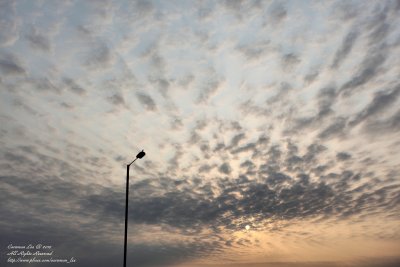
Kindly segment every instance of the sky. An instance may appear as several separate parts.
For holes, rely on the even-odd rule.
[[[91,267],[122,266],[123,255],[126,167],[143,148],[147,156],[134,162],[130,169],[129,223],[128,232],[128,267],[269,266],[400,266],[400,1],[240,1],[24,1],[0,0],[0,253],[5,256],[9,245],[50,244],[59,258],[75,258],[74,267]],[[0,266],[43,266],[43,264],[11,264],[3,256]]]

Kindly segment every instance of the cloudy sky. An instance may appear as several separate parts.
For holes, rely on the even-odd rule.
[[[128,266],[288,266],[315,266],[370,266],[398,266],[400,255],[400,1],[392,1],[41,1],[22,1],[1,0],[0,5],[0,225],[1,255],[5,255],[8,244],[42,243],[52,245],[59,258],[76,257],[75,267],[123,266],[123,246],[126,166],[142,148],[148,154],[131,166],[128,254]],[[10,266],[2,256],[2,265]]]

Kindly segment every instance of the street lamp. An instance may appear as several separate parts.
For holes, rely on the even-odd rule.
[[[124,267],[126,267],[126,263],[127,247],[127,237],[128,219],[128,207],[129,189],[129,171],[130,165],[134,163],[137,159],[140,159],[144,157],[145,155],[145,153],[143,149],[142,151],[137,154],[135,159],[130,163],[127,166],[127,173],[126,192],[126,197],[125,216],[125,226],[124,245]]]

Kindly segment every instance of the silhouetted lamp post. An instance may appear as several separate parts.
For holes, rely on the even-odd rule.
[[[128,219],[128,207],[129,189],[129,171],[130,165],[134,163],[137,159],[140,159],[144,157],[145,155],[145,153],[143,149],[142,151],[138,153],[136,157],[131,163],[127,165],[127,173],[126,192],[126,197],[125,216],[125,227],[124,246],[124,267],[126,267],[127,245],[127,237]]]

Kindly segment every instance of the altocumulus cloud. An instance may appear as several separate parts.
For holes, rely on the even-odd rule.
[[[398,1],[281,2],[245,1],[163,3],[155,1],[32,2],[4,1],[0,4],[0,188],[1,247],[11,243],[39,242],[52,244],[58,254],[79,259],[75,266],[111,266],[122,262],[126,163],[131,161],[137,151],[144,149],[148,155],[131,167],[131,186],[128,263],[137,266],[173,266],[178,264],[213,263],[236,262],[305,260],[294,255],[322,255],[327,247],[333,247],[329,260],[343,257],[341,244],[351,244],[354,240],[376,250],[378,264],[391,266],[382,256],[398,257],[399,234],[395,225],[399,217],[399,134],[400,124],[398,72],[400,21]],[[361,245],[350,260],[370,255]],[[327,227],[340,234],[333,237]],[[291,254],[285,254],[279,247],[285,247]],[[374,261],[359,266],[374,266]]]

